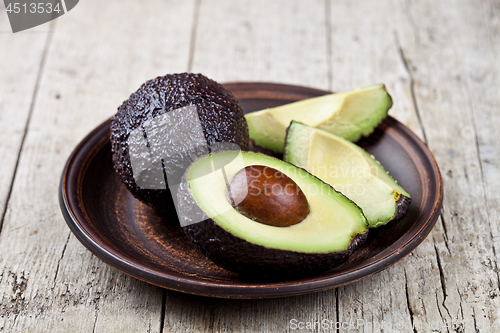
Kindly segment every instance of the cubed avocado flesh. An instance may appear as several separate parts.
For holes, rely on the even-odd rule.
[[[392,100],[384,85],[380,84],[341,93],[331,94],[299,101],[288,104],[251,113],[245,115],[248,125],[250,138],[256,145],[275,152],[283,152],[286,130],[292,119],[334,134],[353,142],[357,141],[360,137],[369,135],[387,115],[388,111],[392,105]]]
[[[375,228],[393,223],[403,218],[408,211],[411,200],[410,194],[401,187],[373,157],[360,147],[342,138],[322,130],[317,129],[298,122],[293,121],[288,129],[287,134],[284,159],[288,162],[305,169],[332,186],[356,203],[363,211],[368,221],[370,228]]]
[[[251,276],[306,276],[330,269],[343,262],[366,239],[368,228],[366,218],[359,207],[332,187],[306,171],[283,161],[262,154],[242,151],[240,157],[230,161],[235,152],[217,152],[197,160],[186,172],[177,196],[179,203],[178,213],[181,224],[187,236],[200,251],[217,264],[229,270]],[[226,196],[228,186],[235,175],[244,168],[251,166],[266,166],[283,173],[296,183],[307,199],[309,206],[309,214],[299,223],[285,227],[278,227],[264,224],[246,216],[235,209]],[[217,165],[226,165],[217,170]]]

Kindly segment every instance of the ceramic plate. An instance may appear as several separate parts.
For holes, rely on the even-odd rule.
[[[442,200],[442,183],[438,168],[426,145],[406,127],[389,116],[371,135],[357,143],[378,159],[389,172],[412,196],[412,203],[408,215],[396,225],[386,229],[371,231],[365,245],[351,256],[347,262],[333,270],[314,277],[298,280],[268,282],[247,280],[217,266],[194,249],[177,225],[177,217],[173,207],[162,217],[134,198],[121,183],[112,166],[110,139],[110,119],[99,126],[79,144],[71,155],[63,172],[60,187],[60,205],[68,226],[87,249],[109,265],[133,277],[158,286],[186,293],[223,298],[266,298],[288,296],[320,291],[345,285],[372,275],[390,266],[408,254],[422,242],[432,229],[440,213]],[[245,112],[250,112],[328,93],[320,90],[296,86],[264,83],[234,83],[225,85],[239,100]]]

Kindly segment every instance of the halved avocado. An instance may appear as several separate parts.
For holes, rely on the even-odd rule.
[[[313,128],[298,122],[292,121],[287,131],[284,159],[288,162],[305,169],[332,186],[356,203],[363,211],[368,221],[370,228],[375,228],[399,221],[407,214],[411,201],[411,197],[384,169],[374,157],[358,146],[342,138],[321,130]]]
[[[387,115],[388,111],[392,105],[392,101],[383,84],[368,87],[340,93],[331,94],[299,101],[281,106],[250,113],[245,116],[248,125],[250,138],[256,145],[275,152],[283,152],[286,130],[292,120],[295,120],[340,136],[355,143],[361,136],[368,136]]]
[[[283,161],[262,154],[250,152],[242,152],[235,158],[235,152],[217,152],[195,161],[186,172],[178,192],[178,216],[184,231],[195,247],[218,265],[246,276],[273,277],[281,276],[294,277],[310,276],[333,268],[343,262],[367,238],[368,228],[366,219],[359,207],[332,187],[306,171]],[[234,208],[234,204],[228,198],[228,189],[232,188],[236,175],[249,168],[267,167],[274,172],[285,175],[291,179],[305,195],[309,206],[309,212],[303,220],[291,226],[281,227],[269,225],[256,221],[254,216],[247,216]],[[256,198],[265,202],[265,197]]]

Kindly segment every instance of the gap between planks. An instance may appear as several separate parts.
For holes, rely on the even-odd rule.
[[[14,170],[11,181],[6,198],[5,203],[0,221],[0,233],[1,233],[3,225],[4,220],[6,215],[14,183],[16,177],[19,164],[20,157],[23,150],[24,145],[27,133],[29,129],[31,118],[38,94],[39,86],[40,82],[45,66],[47,55],[51,42],[53,38],[53,33],[46,32],[47,36],[39,67],[36,79],[36,81],[32,96],[27,119],[25,125],[21,141],[16,159]],[[50,21],[49,30],[52,31],[55,29],[56,24],[56,20]]]

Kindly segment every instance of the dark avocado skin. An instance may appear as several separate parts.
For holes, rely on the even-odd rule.
[[[393,218],[389,223],[397,222],[398,221],[405,217],[409,210],[411,203],[412,199],[404,195],[401,195],[399,199],[396,201],[397,209],[396,207],[396,212]]]
[[[328,253],[304,253],[293,251],[276,249],[254,244],[234,235],[222,228],[209,218],[190,193],[186,180],[184,176],[177,194],[181,223],[190,224],[195,218],[198,222],[183,226],[183,230],[187,237],[199,251],[215,263],[226,269],[240,274],[242,278],[272,280],[295,279],[313,276],[332,269],[346,261],[353,252],[363,245],[369,234],[368,222],[365,233],[354,236],[349,247],[343,251]]]
[[[146,82],[119,107],[116,115],[112,118],[111,129],[112,158],[114,167],[122,181],[136,198],[161,212],[164,206],[171,206],[172,199],[169,190],[152,190],[139,187],[134,181],[127,142],[128,137],[133,130],[142,125],[147,121],[167,112],[192,104],[196,105],[205,137],[209,147],[212,142],[224,142],[237,143],[242,150],[248,150],[249,138],[248,129],[242,108],[234,96],[218,83],[200,74],[183,73],[179,74],[169,74]]]
[[[316,275],[329,270],[346,261],[353,251],[363,244],[367,238],[368,232],[356,235],[347,249],[339,252],[329,253],[303,253],[292,251],[275,249],[253,244],[233,235],[217,225],[213,220],[208,219],[201,222],[189,225],[183,228],[186,235],[198,250],[218,265],[229,270],[237,273],[246,278],[291,279],[303,278]]]

